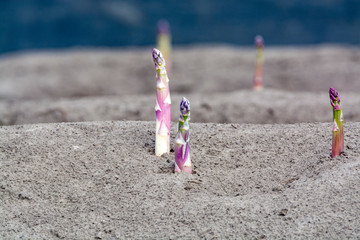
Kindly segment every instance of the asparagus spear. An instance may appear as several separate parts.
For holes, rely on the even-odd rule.
[[[264,41],[262,37],[263,36],[258,35],[255,38],[255,44],[257,52],[256,63],[256,67],[254,80],[253,84],[254,90],[261,90],[263,87],[263,63]]]
[[[166,64],[164,58],[162,54],[158,49],[154,48],[152,51],[153,60],[155,65],[156,74],[157,82],[157,93],[155,109],[156,113],[156,129],[155,152],[156,156],[160,156],[165,153],[169,153],[170,149],[170,138],[171,116],[171,101],[169,87],[169,78],[168,78],[165,66]]]
[[[157,28],[157,47],[162,53],[164,57],[167,64],[167,70],[169,74],[171,70],[171,38],[170,27],[168,21],[167,21],[163,19],[163,20],[158,21]]]
[[[329,90],[329,94],[331,106],[333,107],[333,127],[332,132],[333,130],[332,141],[332,157],[339,156],[341,152],[344,148],[344,144],[343,125],[343,121],[342,112],[340,104],[340,100],[338,92],[333,88],[331,87]]]
[[[175,141],[175,172],[179,172],[183,171],[192,174],[192,166],[190,157],[189,144],[189,131],[190,109],[190,102],[183,96],[180,106],[180,110],[181,114],[180,114],[178,126],[178,132]]]

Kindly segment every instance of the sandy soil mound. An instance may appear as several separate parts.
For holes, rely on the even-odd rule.
[[[328,102],[327,92],[330,86],[336,87],[341,94],[346,121],[360,121],[360,67],[360,53],[359,48],[326,46],[295,48],[267,48],[265,54],[265,92],[255,94],[252,90],[252,80],[254,72],[254,49],[219,46],[212,47],[188,47],[175,49],[173,56],[173,68],[170,74],[170,84],[173,100],[173,121],[177,121],[178,105],[182,96],[186,96],[193,104],[193,122],[240,123],[276,123],[323,122],[331,120],[331,108]],[[139,49],[105,50],[72,50],[61,52],[32,53],[4,56],[0,60],[0,116],[0,124],[5,125],[32,123],[88,121],[105,120],[142,120],[149,121],[154,119],[155,85],[154,69],[149,48]]]
[[[119,121],[64,124],[47,124],[0,127],[0,156],[1,160],[0,183],[1,200],[0,211],[1,238],[43,239],[77,239],[150,238],[154,239],[199,238],[211,239],[240,238],[257,239],[266,237],[271,239],[290,238],[357,239],[360,234],[359,214],[360,171],[360,123],[346,123],[345,152],[341,157],[330,158],[331,136],[331,123],[282,125],[202,124],[192,123],[191,128],[191,154],[196,173],[192,175],[184,174],[172,174],[174,155],[159,157],[154,156],[154,122]]]
[[[10,100],[25,99],[61,98],[91,96],[116,95],[154,94],[155,88],[154,72],[150,48],[143,49],[115,50],[77,50],[57,52],[34,53],[4,56],[0,60],[0,99]],[[287,48],[267,48],[265,53],[264,78],[264,87],[292,91],[303,91],[322,92],[327,91],[330,86],[335,86],[339,92],[347,91],[360,92],[360,48],[347,47],[318,46],[319,47]],[[211,93],[230,92],[243,89],[251,89],[255,62],[255,50],[251,48],[245,48],[215,46],[211,47],[188,47],[175,49],[173,55],[173,67],[170,77],[170,85],[172,93]]]
[[[332,112],[327,91],[319,94],[308,92],[286,92],[278,90],[266,89],[262,92],[255,92],[251,90],[245,90],[228,93],[198,94],[183,94],[191,101],[192,117],[192,122],[237,123],[286,123],[309,122],[329,122],[332,118]],[[31,123],[68,122],[112,120],[138,120],[153,121],[155,117],[154,102],[155,104],[155,95],[127,95],[129,96],[97,97],[90,97],[71,99],[51,100],[47,99],[43,100],[8,102],[0,102],[0,123],[7,125]],[[360,93],[342,92],[341,97],[345,121],[360,121]],[[179,115],[179,104],[183,95],[172,94],[172,121],[177,122]]]

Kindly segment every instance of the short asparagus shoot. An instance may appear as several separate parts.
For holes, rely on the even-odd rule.
[[[178,132],[176,136],[175,143],[175,172],[183,172],[192,173],[192,166],[190,157],[189,136],[189,132],[190,110],[190,102],[183,96],[180,106],[180,114],[178,126]]]
[[[154,48],[152,51],[153,60],[155,65],[157,84],[157,92],[155,108],[156,116],[156,131],[155,148],[155,152],[156,156],[162,156],[165,152],[169,154],[170,150],[170,138],[171,116],[171,101],[169,87],[169,79],[165,67],[166,63],[162,54],[158,49]]]
[[[254,90],[262,90],[263,88],[263,70],[264,50],[264,41],[262,36],[258,35],[255,37],[256,55],[256,65],[255,74],[254,78],[253,85]]]
[[[165,59],[167,66],[167,72],[170,73],[171,71],[171,45],[171,38],[170,27],[168,21],[167,21],[163,19],[163,20],[158,21],[157,28],[157,47],[162,53]]]
[[[339,156],[342,151],[343,151],[344,147],[344,143],[343,124],[343,116],[340,103],[340,98],[338,93],[335,88],[330,87],[329,92],[330,102],[333,109],[333,119],[332,140],[332,157]]]

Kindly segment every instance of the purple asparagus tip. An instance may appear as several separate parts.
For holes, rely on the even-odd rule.
[[[153,60],[156,66],[158,67],[162,65],[165,65],[165,61],[163,56],[161,52],[158,49],[154,48],[153,47],[152,52]]]
[[[168,21],[164,19],[160,20],[159,20],[157,24],[157,28],[158,34],[168,34],[170,30],[170,27]]]
[[[264,40],[262,36],[261,35],[257,35],[255,38],[255,43],[256,47],[263,47],[264,45]]]
[[[183,97],[180,104],[180,111],[182,115],[188,115],[188,114],[190,111],[190,102],[184,97]]]
[[[330,87],[332,88],[329,89],[329,93],[330,101],[331,104],[334,108],[334,110],[340,110],[340,100],[339,95],[335,88]]]
[[[337,101],[338,99],[338,93],[335,88],[331,87],[329,90],[329,95],[331,100],[333,101]]]

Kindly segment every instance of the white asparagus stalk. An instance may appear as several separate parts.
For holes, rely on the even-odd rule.
[[[166,64],[161,52],[157,49],[155,47],[152,51],[153,60],[155,65],[156,74],[157,82],[157,92],[155,108],[156,114],[156,131],[155,148],[155,152],[156,156],[160,156],[165,153],[169,154],[170,150],[170,139],[171,117],[171,101],[169,87],[169,79],[165,67]]]

